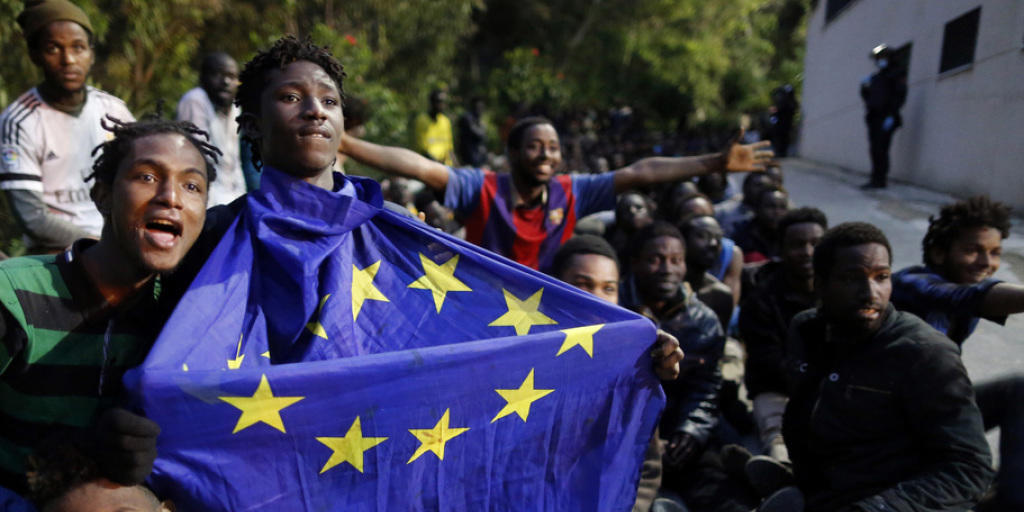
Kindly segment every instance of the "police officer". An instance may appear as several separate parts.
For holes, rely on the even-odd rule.
[[[871,53],[878,71],[863,80],[861,84],[861,96],[865,103],[872,171],[871,180],[861,188],[886,188],[889,168],[889,149],[894,131],[901,125],[900,109],[905,102],[907,91],[904,76],[896,70],[892,64],[892,51],[885,43],[875,47]]]

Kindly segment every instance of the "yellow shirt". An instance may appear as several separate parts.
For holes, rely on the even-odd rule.
[[[428,114],[422,113],[416,117],[414,128],[414,143],[416,151],[427,154],[436,161],[449,165],[454,165],[452,158],[454,147],[452,128],[450,119],[443,114],[438,114],[432,121]]]

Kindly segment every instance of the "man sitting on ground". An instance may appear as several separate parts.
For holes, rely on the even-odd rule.
[[[724,332],[728,330],[734,307],[732,292],[730,288],[714,277],[710,272],[718,260],[723,249],[722,245],[723,233],[713,216],[697,216],[682,220],[679,227],[686,241],[686,262],[687,266],[686,281],[697,294],[698,298],[716,313]]]
[[[753,412],[765,453],[779,461],[789,461],[782,437],[782,420],[787,399],[784,366],[785,344],[790,322],[796,313],[815,307],[813,258],[814,250],[828,226],[824,213],[815,208],[801,208],[788,212],[779,223],[781,242],[781,261],[768,263],[758,269],[757,286],[750,290],[744,299],[739,318],[739,331],[747,351],[745,381],[749,395],[753,401]]]
[[[1001,262],[1002,242],[1010,233],[1010,208],[1003,203],[991,201],[987,196],[977,196],[967,200],[944,206],[937,217],[932,217],[922,244],[924,265],[903,269],[894,275],[893,303],[898,309],[916,314],[959,345],[963,344],[977,326],[981,317],[1003,325],[1008,315],[1024,312],[1024,286],[999,280],[993,277]],[[1000,427],[1000,468],[997,480],[996,510],[1024,510],[1024,488],[1018,484],[1024,480],[1024,377],[1018,374],[979,384],[974,389],[986,429]]]
[[[552,270],[553,276],[581,290],[618,305],[619,277],[619,263],[614,250],[605,239],[592,235],[579,235],[572,238],[556,252]],[[634,512],[646,512],[650,510],[661,484],[661,478],[663,450],[656,430],[646,454],[639,486],[637,500],[634,506]],[[655,370],[661,380],[670,381],[679,376],[679,362],[683,357],[678,341],[665,331],[659,330],[655,351],[656,357]]]
[[[819,307],[794,317],[787,346],[787,376],[791,383],[783,430],[798,487],[805,494],[807,512],[958,511],[968,510],[976,504],[992,479],[991,457],[969,379],[955,344],[915,316],[895,310],[889,302],[892,287],[890,243],[879,229],[867,223],[844,223],[827,231],[815,249],[813,263]],[[762,510],[800,510],[791,504],[783,509],[762,504]]]
[[[649,317],[660,327],[677,338],[686,356],[683,373],[676,381],[663,383],[668,400],[659,428],[662,438],[666,440],[664,486],[680,494],[688,507],[721,511],[750,510],[743,490],[728,480],[717,459],[718,449],[712,439],[720,419],[719,392],[722,380],[719,364],[723,354],[725,342],[721,327],[713,311],[698,300],[685,283],[686,267],[685,242],[679,230],[665,221],[656,221],[636,234],[631,260],[631,275],[620,290],[621,304]]]

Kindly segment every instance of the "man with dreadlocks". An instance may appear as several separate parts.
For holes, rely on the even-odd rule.
[[[98,144],[105,141],[108,134],[100,125],[106,114],[124,120],[133,119],[124,102],[110,94],[86,85],[94,60],[94,38],[92,25],[83,11],[67,0],[30,0],[17,19],[26,40],[31,60],[43,72],[43,82],[23,94],[0,114],[0,190],[4,191],[15,218],[26,235],[29,251],[36,253],[58,252],[80,237],[99,237],[104,220],[91,200],[86,180],[92,162],[90,151]]]
[[[924,265],[904,269],[893,275],[893,303],[899,309],[914,313],[960,346],[977,327],[980,317],[1004,325],[1008,315],[1024,312],[1024,285],[1004,282],[993,277],[1001,262],[1002,240],[1008,237],[1010,230],[1010,207],[985,196],[978,196],[944,206],[937,217],[931,217],[929,228],[922,243]],[[1019,484],[1024,481],[1024,376],[1018,375],[1001,378],[975,386],[975,396],[987,430],[1000,426],[1000,471],[996,479],[997,490],[992,510],[1024,510],[1024,489]]]
[[[104,220],[100,239],[79,239],[61,254],[15,258],[0,263],[0,485],[24,493],[26,458],[45,437],[59,433],[85,438],[104,477],[127,486],[140,482],[149,474],[156,451],[157,424],[117,407],[123,372],[143,361],[165,315],[159,301],[161,275],[173,271],[199,235],[205,218],[208,185],[214,178],[218,150],[202,140],[207,136],[189,123],[152,120],[126,124],[111,118],[112,124],[103,124],[115,137],[95,149],[99,154],[90,177],[96,179],[90,194]]]

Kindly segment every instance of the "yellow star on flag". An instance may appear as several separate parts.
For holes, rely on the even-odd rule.
[[[381,261],[378,261],[360,270],[353,264],[352,291],[352,306],[353,320],[357,319],[364,302],[370,300],[389,302],[389,300],[373,285],[373,281],[380,267]]]
[[[533,325],[555,325],[556,321],[545,315],[538,310],[543,290],[542,288],[525,300],[520,300],[507,290],[502,289],[507,306],[508,311],[490,323],[489,326],[510,326],[514,327],[517,335],[523,335],[528,333]]]
[[[315,335],[324,339],[328,339],[326,332],[320,321],[320,316],[324,305],[330,296],[330,294],[325,294],[321,299],[314,318],[307,323],[306,328]]]
[[[493,423],[499,419],[509,415],[515,412],[525,422],[527,421],[531,404],[535,401],[553,392],[555,389],[534,389],[534,369],[531,369],[528,375],[521,385],[518,389],[496,389],[495,391],[505,399],[507,403],[490,422]]]
[[[240,335],[236,350],[236,355],[234,359],[228,359],[227,361],[228,369],[235,370],[240,368],[241,364],[244,359],[244,354],[241,354],[241,347],[243,336],[241,333]]]
[[[232,405],[242,411],[241,415],[232,433],[234,434],[254,424],[262,422],[284,433],[286,432],[280,414],[281,410],[305,398],[306,397],[275,397],[264,373],[254,394],[250,397],[244,396],[240,397],[222,396],[217,398]]]
[[[449,428],[449,419],[450,409],[446,409],[441,418],[433,428],[429,429],[409,429],[409,432],[422,443],[409,460],[407,464],[412,462],[428,451],[434,452],[440,460],[444,460],[444,454],[445,446],[448,441],[469,430],[469,428]]]
[[[566,336],[556,356],[556,357],[564,353],[575,346],[580,346],[593,359],[593,335],[602,328],[604,324],[593,325],[571,328],[561,330]]]
[[[420,252],[419,257],[425,274],[407,286],[408,288],[430,290],[432,294],[437,313],[441,311],[447,292],[473,291],[460,280],[454,277],[454,273],[459,260],[459,255],[454,256],[441,265],[435,263]]]
[[[364,466],[364,452],[388,439],[387,437],[363,437],[360,420],[358,415],[344,437],[316,437],[317,440],[333,450],[332,454],[321,470],[320,474],[346,461],[362,474]]]

